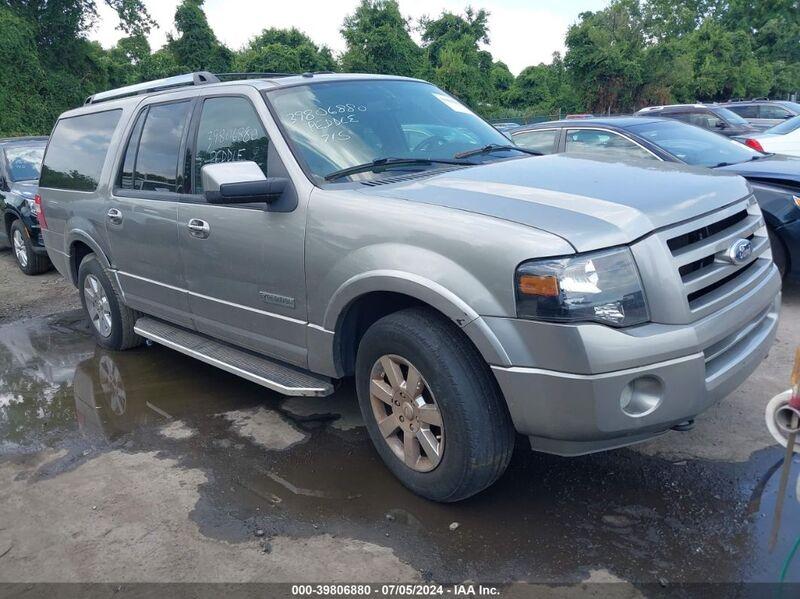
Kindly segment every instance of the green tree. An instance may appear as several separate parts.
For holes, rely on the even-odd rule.
[[[492,84],[492,72],[494,64],[490,53],[480,49],[479,43],[489,43],[488,14],[485,10],[475,11],[468,6],[463,16],[444,11],[436,20],[425,17],[420,21],[419,28],[425,52],[426,63],[430,64],[432,81],[474,108],[480,105],[492,106],[499,101],[499,95]]]
[[[59,49],[69,44],[76,38],[81,37],[95,24],[97,17],[97,0],[2,0],[0,6],[5,6],[34,26],[36,43],[43,48]],[[145,7],[143,0],[105,0],[106,4],[115,10],[120,20],[119,28],[127,34],[140,35],[147,34],[155,24]]]
[[[634,107],[638,91],[644,80],[643,64],[644,60],[645,40],[637,2],[633,0],[622,0],[613,3],[603,11],[582,13],[579,18],[579,22],[569,28],[566,38],[567,52],[565,56],[565,65],[570,72],[575,88],[580,90],[583,103],[591,112],[608,113],[628,111]]]
[[[336,63],[329,48],[317,46],[308,36],[296,29],[279,29],[271,28],[264,30],[247,44],[234,58],[234,70],[242,72],[307,72],[336,70]]]
[[[49,117],[49,110],[43,94],[42,82],[45,77],[45,71],[39,60],[34,33],[35,25],[8,8],[0,7],[0,37],[4,41],[0,46],[0,79],[3,83],[0,87],[0,132],[4,135],[17,135],[35,133],[46,130],[51,125],[47,121]]]
[[[340,31],[346,43],[346,50],[341,59],[342,70],[349,72],[366,72],[414,76],[422,71],[422,52],[410,35],[409,23],[401,14],[396,0],[362,0],[353,14],[346,17]]]
[[[174,38],[170,37],[167,46],[178,64],[188,71],[195,71],[206,70],[214,72],[226,72],[230,70],[233,54],[229,49],[219,42],[209,24],[202,8],[204,0],[183,0],[176,10],[175,17],[175,27],[180,36]]]

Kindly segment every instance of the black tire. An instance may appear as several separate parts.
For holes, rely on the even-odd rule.
[[[9,241],[11,246],[12,254],[18,266],[23,273],[30,276],[41,274],[51,269],[52,265],[47,255],[34,252],[32,244],[27,230],[22,221],[15,219],[10,228]],[[24,263],[17,254],[17,249],[15,243],[16,238],[20,239],[24,247]]]
[[[359,344],[355,371],[357,392],[362,413],[370,436],[377,451],[387,466],[404,485],[417,494],[435,501],[452,502],[467,498],[492,485],[505,471],[513,453],[515,434],[509,414],[496,382],[486,363],[465,335],[449,320],[432,310],[425,308],[410,308],[389,315],[374,323],[365,333]],[[370,398],[370,380],[373,367],[380,358],[388,355],[399,356],[414,365],[421,374],[434,397],[442,416],[444,436],[443,449],[438,465],[430,471],[420,472],[410,467],[392,451],[379,429]]]
[[[771,228],[768,228],[768,234],[771,246],[773,260],[779,271],[782,278],[786,275],[788,263],[788,259],[786,249],[781,240],[775,234]]]
[[[138,346],[143,343],[144,339],[135,333],[133,329],[139,314],[125,305],[113,284],[107,272],[94,254],[88,254],[82,261],[79,267],[78,280],[78,289],[82,304],[97,342],[101,346],[107,349],[120,351]],[[86,280],[91,275],[99,284],[108,301],[111,323],[111,329],[109,335],[103,335],[98,328],[92,321],[87,303],[86,290]]]

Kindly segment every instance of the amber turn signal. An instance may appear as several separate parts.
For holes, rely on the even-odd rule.
[[[527,295],[531,295],[549,297],[557,297],[559,293],[558,279],[554,276],[532,275],[526,274],[519,277],[518,285],[520,293]]]

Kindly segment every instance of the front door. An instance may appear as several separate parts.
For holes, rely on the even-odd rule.
[[[292,212],[270,212],[266,203],[221,206],[208,204],[202,195],[201,167],[205,164],[233,161],[255,161],[268,177],[283,167],[268,137],[261,118],[268,118],[263,100],[239,95],[206,97],[198,105],[192,126],[193,156],[192,164],[193,198],[181,203],[178,209],[180,245],[191,310],[197,329],[218,338],[297,365],[305,366],[307,362],[305,346],[306,311],[304,269],[304,239],[305,219],[304,202]],[[257,111],[255,101],[264,109],[262,115]]]
[[[189,124],[192,100],[183,100],[149,105],[141,110],[130,132],[123,160],[110,201],[106,205],[106,226],[109,236],[114,264],[127,306],[187,327],[192,325],[180,256],[177,223],[178,200],[183,189],[183,176],[178,172],[179,159]]]

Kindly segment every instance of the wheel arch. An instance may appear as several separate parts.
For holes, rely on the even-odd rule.
[[[489,364],[510,364],[508,357],[497,338],[474,310],[462,299],[438,283],[413,274],[394,271],[377,271],[357,276],[342,285],[332,298],[325,313],[323,329],[334,332],[331,349],[333,369],[337,376],[347,376],[353,373],[356,352],[361,338],[369,326],[386,315],[413,306],[427,307],[446,317],[463,332]]]
[[[11,237],[11,227],[14,221],[19,219],[22,217],[14,209],[7,207],[3,213],[3,222],[4,232],[10,243]]]
[[[78,230],[74,230],[69,235],[67,239],[66,245],[68,256],[69,273],[73,284],[77,286],[78,280],[78,272],[81,262],[86,255],[93,253],[105,268],[110,268],[110,261],[100,247],[89,235],[82,231]]]

